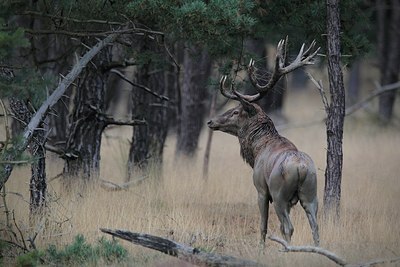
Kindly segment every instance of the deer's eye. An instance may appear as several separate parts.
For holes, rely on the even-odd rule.
[[[236,109],[233,113],[233,115],[238,115],[239,113],[238,109],[237,111]]]

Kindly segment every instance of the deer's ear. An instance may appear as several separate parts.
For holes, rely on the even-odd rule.
[[[257,110],[256,107],[249,102],[241,98],[239,98],[244,110],[249,114],[249,117],[251,117],[257,114]]]

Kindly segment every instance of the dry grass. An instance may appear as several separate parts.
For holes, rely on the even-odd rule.
[[[256,201],[256,192],[251,180],[251,169],[245,165],[239,155],[239,147],[237,139],[222,133],[215,133],[213,142],[209,179],[206,183],[202,178],[202,158],[206,134],[202,136],[197,160],[174,160],[174,136],[169,137],[166,148],[162,178],[158,179],[151,177],[141,184],[126,191],[109,192],[96,185],[84,192],[77,189],[71,192],[63,192],[58,180],[51,182],[49,191],[54,200],[51,204],[50,223],[38,241],[41,246],[53,242],[64,245],[80,232],[93,241],[101,236],[99,227],[127,229],[133,231],[150,233],[209,250],[256,260],[272,266],[329,266],[334,265],[321,256],[306,254],[289,254],[280,252],[277,244],[268,241],[264,255],[258,256],[259,216]],[[321,236],[321,246],[335,252],[350,262],[360,262],[375,258],[388,258],[400,256],[400,230],[398,223],[400,216],[400,153],[399,149],[400,136],[398,127],[381,127],[366,115],[362,114],[348,119],[345,127],[341,217],[337,222],[319,217]],[[119,183],[123,183],[130,133],[129,128],[109,129],[103,143],[101,175],[103,179]],[[299,148],[312,156],[319,170],[319,198],[322,205],[324,178],[326,138],[324,124],[317,124],[311,127],[288,129],[281,133],[294,142]],[[309,121],[322,117],[323,113],[318,94],[314,90],[306,93],[292,93],[288,95],[285,112],[290,122]],[[176,265],[179,263],[169,257],[124,242],[136,260],[135,264],[153,266]],[[303,210],[297,205],[291,215],[295,230],[293,238],[293,245],[312,244],[311,232]],[[22,193],[27,200],[29,168],[20,168],[15,170],[7,185],[7,191]],[[17,219],[23,228],[28,229],[28,205],[21,198],[9,193],[8,200],[10,208],[15,210]],[[52,157],[48,164],[49,178],[62,170],[62,161]],[[277,217],[270,208],[269,234],[280,235]]]

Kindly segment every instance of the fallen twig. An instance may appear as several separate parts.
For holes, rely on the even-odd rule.
[[[284,253],[285,252],[303,252],[314,253],[322,255],[333,261],[337,264],[341,266],[345,266],[346,265],[346,261],[335,254],[334,253],[319,247],[311,246],[291,246],[284,240],[280,238],[273,236],[269,236],[268,238],[273,241],[277,242],[282,245],[285,249]]]
[[[112,182],[101,179],[100,180],[101,184],[100,184],[102,188],[108,191],[119,191],[128,189],[129,187],[138,185],[148,178],[148,176],[143,176],[143,177],[136,179],[132,181],[127,182],[120,185]]]
[[[280,238],[273,236],[269,236],[268,238],[273,241],[277,242],[283,246],[285,250],[282,252],[294,252],[315,253],[324,256],[341,266],[350,267],[366,267],[389,263],[394,263],[400,261],[400,257],[389,259],[374,259],[368,262],[362,263],[351,264],[346,262],[343,258],[341,258],[334,253],[325,249],[319,247],[311,246],[291,246],[284,240]]]

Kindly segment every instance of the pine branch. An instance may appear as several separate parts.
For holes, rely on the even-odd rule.
[[[95,19],[85,20],[62,16],[52,15],[45,13],[33,11],[26,11],[20,14],[21,15],[28,15],[40,17],[45,17],[53,19],[57,19],[74,22],[76,23],[93,24],[102,24],[111,25],[122,26],[126,24],[124,23],[112,21],[98,20]]]

